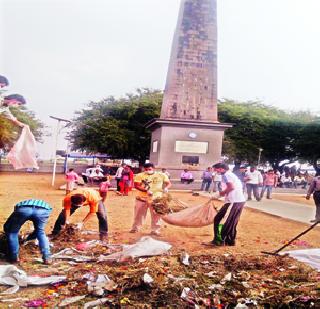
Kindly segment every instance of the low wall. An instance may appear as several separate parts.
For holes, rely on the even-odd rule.
[[[38,170],[34,169],[33,172],[44,173],[52,173],[53,169],[53,164],[43,164],[39,163],[39,168]],[[0,164],[0,172],[14,172],[29,171],[26,169],[15,170],[11,164]],[[86,171],[87,165],[80,165],[68,164],[68,168],[74,168],[75,172],[79,174]],[[64,165],[62,164],[57,164],[56,167],[56,173],[59,174],[63,174],[64,172]]]

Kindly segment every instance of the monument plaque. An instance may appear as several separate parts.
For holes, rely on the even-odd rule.
[[[175,150],[177,152],[187,153],[191,153],[204,154],[208,152],[208,142],[204,142],[186,141],[176,141],[176,145]]]
[[[186,157],[196,154],[200,171],[220,160],[222,141],[225,129],[232,125],[220,123],[217,116],[217,27],[216,0],[182,0],[180,8],[176,30],[174,35],[160,119],[153,119],[147,126],[152,130],[151,146],[155,141],[159,141],[156,152],[153,146],[150,153],[150,160],[158,167],[165,167],[178,174],[181,169],[185,168]]]

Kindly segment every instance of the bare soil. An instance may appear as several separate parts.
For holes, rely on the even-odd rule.
[[[202,242],[210,241],[213,235],[212,226],[197,228],[184,228],[163,224],[162,233],[158,239],[169,242],[173,247],[172,253],[179,255],[183,250],[198,259],[220,258],[231,257],[226,265],[229,270],[233,262],[238,271],[245,260],[262,258],[261,251],[273,251],[308,227],[308,225],[261,213],[257,211],[245,208],[238,226],[237,246],[212,248],[203,246]],[[32,173],[0,173],[0,229],[2,230],[4,223],[13,210],[14,205],[19,201],[30,198],[45,200],[52,205],[54,209],[47,226],[47,233],[51,232],[54,222],[62,208],[61,202],[66,192],[57,189],[64,183],[62,174],[57,176],[55,187],[51,187],[51,175]],[[135,234],[128,233],[132,224],[134,204],[134,191],[127,196],[119,196],[110,191],[106,200],[110,238],[110,242],[116,244],[125,244],[134,243],[143,236],[150,234],[150,219],[148,216],[142,232]],[[41,255],[36,250],[32,250],[22,257],[21,266],[29,272],[37,273],[46,268],[39,264],[32,264],[32,259]],[[319,227],[315,229],[303,237],[303,248],[299,243],[288,248],[290,249],[303,249],[306,245],[310,247],[320,247]],[[207,198],[199,196],[194,196],[190,193],[178,192],[171,192],[172,196],[190,205],[198,205],[206,202]],[[16,297],[41,298],[49,287],[32,289],[32,294],[28,288],[19,291]],[[304,197],[277,194],[272,198],[297,202],[313,204],[312,200],[307,202]],[[78,223],[86,214],[85,207],[71,216],[71,223]],[[97,218],[94,218],[84,227],[89,230],[98,230]],[[274,259],[271,264],[266,263],[265,272],[273,273],[275,269],[268,269],[278,263]],[[26,223],[20,232],[24,233],[32,230],[32,223]],[[314,272],[309,269],[305,272],[307,277]],[[49,304],[58,304],[50,299]],[[216,203],[217,208],[222,204]],[[95,239],[98,236],[90,236]],[[46,272],[50,272],[49,266]]]

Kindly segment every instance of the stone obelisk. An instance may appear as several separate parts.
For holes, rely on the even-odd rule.
[[[176,30],[174,36],[161,113],[161,118],[152,120],[148,125],[152,132],[150,159],[158,167],[167,167],[178,175],[180,170],[186,168],[200,171],[220,160],[222,141],[225,129],[232,125],[219,123],[217,115],[217,13],[216,0],[182,0]]]

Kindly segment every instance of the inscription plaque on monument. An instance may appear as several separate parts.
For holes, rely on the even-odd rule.
[[[175,150],[177,152],[187,153],[191,153],[204,154],[208,152],[208,142],[204,142],[186,141],[176,141],[176,145]]]

